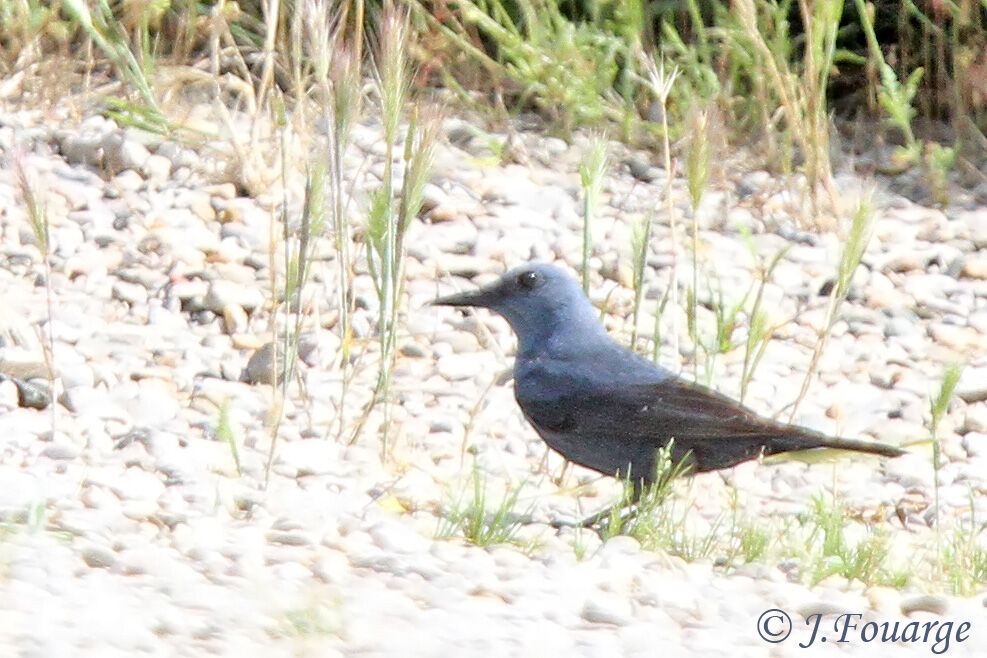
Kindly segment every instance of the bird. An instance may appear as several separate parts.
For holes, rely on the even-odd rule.
[[[544,263],[531,263],[510,270],[488,286],[435,299],[431,305],[486,308],[505,318],[519,340],[513,370],[514,393],[524,416],[548,446],[570,461],[607,476],[630,479],[636,495],[656,478],[656,454],[671,443],[671,459],[697,473],[727,469],[745,461],[786,452],[828,448],[897,457],[906,451],[886,444],[843,438],[834,438],[814,430],[765,418],[725,395],[703,385],[686,380],[612,339],[598,318],[598,313],[577,281],[560,268]]]

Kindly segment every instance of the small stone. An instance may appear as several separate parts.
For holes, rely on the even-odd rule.
[[[257,350],[263,347],[266,344],[259,338],[252,334],[234,334],[231,338],[233,348],[240,350]]]
[[[274,342],[269,342],[259,349],[250,357],[241,377],[243,381],[252,384],[263,384],[272,385],[275,381],[275,354],[276,346]]]
[[[465,149],[471,140],[478,135],[484,134],[482,131],[466,122],[458,119],[447,119],[444,123],[443,127],[446,133],[446,136],[450,143],[460,148]]]
[[[219,199],[226,200],[233,200],[236,196],[236,186],[232,183],[221,183],[205,187],[204,191]]]
[[[344,553],[333,550],[321,556],[313,565],[311,569],[314,576],[325,583],[338,583],[342,581],[351,573],[351,569],[349,561]]]
[[[976,255],[971,255],[964,259],[962,271],[962,276],[968,277],[974,279],[983,280],[987,279],[987,257]]]
[[[58,372],[62,385],[66,389],[81,387],[92,388],[95,384],[95,377],[93,369],[83,361],[72,363],[63,357],[59,365]]]
[[[639,541],[632,537],[625,535],[618,535],[611,538],[601,545],[597,553],[604,558],[610,555],[635,555],[641,553],[641,546]]]
[[[258,287],[242,285],[231,281],[221,280],[215,280],[210,283],[207,293],[203,301],[203,306],[207,309],[212,311],[218,315],[222,314],[225,307],[230,304],[237,305],[250,312],[264,304],[264,294]]]
[[[147,289],[138,284],[122,281],[118,281],[113,284],[112,291],[113,298],[126,303],[132,306],[139,305],[143,305],[147,303]]]
[[[921,595],[904,600],[901,604],[901,610],[903,614],[908,615],[914,612],[921,611],[927,612],[938,615],[943,615],[948,608],[948,602],[944,597],[936,595]]]
[[[972,404],[967,407],[962,428],[963,433],[971,432],[980,433],[987,433],[987,405],[981,404]]]
[[[138,172],[132,169],[127,169],[117,174],[113,179],[113,184],[120,192],[138,192],[144,185],[144,180]]]
[[[59,136],[59,147],[62,155],[69,164],[78,164],[95,167],[100,165],[103,156],[102,141],[102,136],[97,134],[80,135],[76,134],[64,134]]]
[[[422,201],[421,208],[422,212],[427,212],[439,206],[449,203],[449,195],[437,185],[433,183],[426,183],[422,191]]]
[[[313,543],[310,537],[300,532],[276,532],[268,534],[268,541],[273,544],[292,546],[307,546]]]
[[[961,353],[969,353],[983,348],[985,344],[983,337],[970,327],[964,327],[942,323],[934,323],[929,325],[928,332],[931,338],[937,343],[943,345]]]
[[[630,174],[636,179],[642,182],[649,183],[663,176],[664,172],[661,168],[653,166],[645,160],[637,158],[631,158],[626,161]]]
[[[438,270],[451,276],[458,276],[468,279],[472,279],[481,274],[494,273],[498,271],[497,267],[492,261],[469,254],[439,254],[436,259]]]
[[[585,603],[581,612],[581,617],[588,622],[623,626],[629,623],[632,617],[632,607],[629,600],[610,593],[599,592],[593,594]]]
[[[445,332],[435,338],[433,345],[444,344],[451,346],[453,354],[471,354],[480,351],[480,345],[476,336],[470,333],[459,331],[453,332]]]
[[[338,346],[335,335],[327,332],[321,335],[311,331],[307,331],[300,334],[298,338],[297,351],[298,359],[310,367],[316,367],[318,363],[320,348],[325,348],[327,352],[334,352]]]
[[[960,379],[956,386],[955,394],[968,403],[973,403],[987,400],[987,367],[968,367],[963,370],[961,374]]]
[[[229,335],[246,333],[249,325],[249,320],[246,312],[241,306],[233,304],[227,304],[222,311],[224,333]]]
[[[808,618],[814,615],[838,615],[847,613],[852,611],[846,605],[833,601],[819,600],[815,600],[800,605],[794,610],[801,618]]]
[[[128,169],[141,170],[151,154],[145,146],[136,140],[126,138],[120,132],[114,132],[106,135],[102,140],[103,156],[103,164],[111,172],[115,174]]]
[[[19,407],[19,395],[17,387],[13,380],[6,378],[0,379],[0,406],[9,410]]]
[[[27,381],[16,379],[14,381],[18,391],[19,403],[21,407],[37,409],[46,409],[51,402],[51,393],[48,387],[47,383],[43,383],[39,380]]]
[[[16,379],[23,379],[44,378],[48,376],[48,369],[43,359],[35,357],[32,352],[22,349],[12,348],[0,349],[0,374]]]
[[[93,403],[97,396],[96,391],[90,387],[77,386],[66,390],[59,396],[59,402],[69,411],[75,413],[80,413],[88,408]]]
[[[140,167],[140,171],[148,179],[159,183],[167,180],[171,172],[172,162],[167,158],[163,156],[151,153]]]
[[[147,377],[140,380],[138,386],[138,392],[134,416],[140,419],[141,423],[154,427],[160,426],[176,417],[180,413],[181,406],[176,397],[174,383],[158,377]]]
[[[55,442],[45,448],[41,454],[46,457],[53,460],[74,460],[80,455],[81,450],[74,444],[66,440]]]
[[[963,436],[962,445],[970,457],[987,457],[987,433],[981,433],[970,431]]]
[[[427,350],[423,347],[414,343],[405,343],[398,348],[398,352],[403,356],[411,358],[422,358],[428,356]]]
[[[477,359],[461,354],[450,354],[440,358],[436,365],[439,374],[446,380],[451,382],[471,379],[479,373],[481,367]]]
[[[80,552],[81,557],[89,567],[96,568],[111,568],[116,564],[117,559],[114,553],[110,550],[106,548],[94,545],[90,545],[83,548]]]

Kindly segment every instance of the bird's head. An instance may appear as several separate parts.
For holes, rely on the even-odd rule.
[[[476,290],[442,297],[432,301],[433,305],[485,307],[503,316],[518,336],[522,351],[551,340],[562,332],[576,331],[587,337],[602,332],[595,309],[586,297],[577,281],[559,268],[545,264],[536,263],[522,266],[509,271],[490,284]]]

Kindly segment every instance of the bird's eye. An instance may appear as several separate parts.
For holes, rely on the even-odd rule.
[[[517,280],[519,286],[524,289],[529,290],[533,289],[538,282],[539,276],[535,271],[526,271],[518,275]]]

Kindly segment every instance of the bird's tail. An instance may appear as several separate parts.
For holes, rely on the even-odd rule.
[[[803,435],[793,435],[774,438],[770,440],[768,454],[824,448],[870,453],[890,457],[896,457],[906,454],[905,450],[882,443],[840,438],[832,438],[812,433],[807,433]]]

